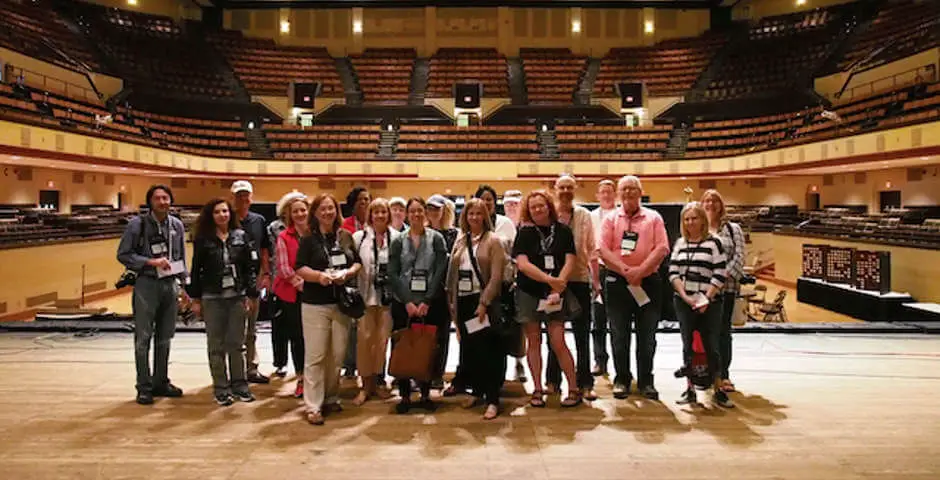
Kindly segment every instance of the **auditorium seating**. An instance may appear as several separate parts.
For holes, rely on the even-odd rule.
[[[757,117],[738,120],[696,122],[691,131],[685,155],[686,158],[702,158],[739,155],[771,148],[787,137],[787,132],[803,125],[805,112],[796,112],[792,113]]]
[[[236,94],[212,57],[213,53],[198,34],[187,35],[171,18],[103,7],[77,2],[76,6],[91,38],[116,69],[115,73],[126,81],[136,92],[165,97],[219,100],[230,99]]]
[[[940,244],[940,234],[937,230],[938,219],[921,219],[912,223],[906,217],[908,209],[896,209],[883,212],[866,214],[852,213],[842,208],[828,208],[820,211],[807,212],[810,221],[802,223],[799,227],[787,229],[783,231],[795,231],[832,238],[882,242],[907,246],[937,248]]]
[[[574,93],[578,88],[578,84],[585,71],[587,57],[582,55],[575,55],[567,48],[549,49],[522,48],[520,54],[522,59],[525,72],[528,100],[530,104],[555,104],[559,103],[568,104],[572,103]]]
[[[936,46],[940,45],[940,2],[919,0],[896,0],[889,3],[881,10],[868,28],[855,38],[850,49],[838,64],[838,70],[842,71],[852,67],[863,68],[867,65],[866,58],[885,48],[887,55],[877,55],[881,62],[890,62]]]
[[[797,86],[808,80],[830,55],[833,41],[840,25],[838,8],[817,10],[761,19],[759,23],[750,29],[748,41],[730,43],[705,92],[705,98],[710,100],[759,96]]]
[[[416,53],[414,49],[366,49],[362,55],[351,55],[350,59],[354,67],[365,103],[395,103],[402,104],[407,103],[411,84],[411,79]]]
[[[505,98],[509,96],[508,74],[506,58],[494,49],[490,48],[445,48],[437,51],[430,61],[429,85],[427,91],[429,97],[438,97],[453,98],[453,84],[463,81],[477,81],[483,84],[483,96],[490,98]]]
[[[4,13],[0,17],[0,45],[23,53],[29,56],[75,70],[81,70],[74,62],[81,62],[92,70],[99,70],[100,65],[81,34],[76,33],[69,29],[67,22],[58,14],[48,0],[0,0],[0,7]],[[64,58],[46,45],[47,42],[65,54],[69,58]]]
[[[555,130],[562,160],[606,161],[631,160],[658,160],[664,158],[664,153],[668,143],[671,127],[666,125],[638,128],[630,128],[623,126],[568,126],[558,125]]]
[[[464,127],[436,125],[404,125],[400,128],[396,159],[404,160],[454,160],[477,161],[524,161],[535,160],[539,158],[537,141],[534,128],[530,126],[478,126]]]
[[[161,146],[193,154],[238,158],[251,158],[251,151],[242,126],[239,122],[198,119],[154,114],[126,109],[122,107],[119,111],[118,120],[131,123],[148,134],[150,138],[157,141]]]
[[[723,34],[708,32],[698,37],[667,40],[650,47],[614,48],[602,59],[601,67],[594,85],[594,97],[617,97],[616,84],[620,82],[645,82],[649,96],[681,96],[691,88],[703,70],[708,66],[716,52],[728,41]]]
[[[263,127],[275,159],[292,160],[358,160],[365,161],[374,160],[378,149],[380,130],[379,125],[319,125],[308,127],[300,127],[288,125],[277,125],[271,124]]]
[[[287,96],[290,81],[318,82],[322,84],[321,96],[332,97],[343,97],[344,91],[334,61],[324,47],[281,46],[276,44],[273,39],[247,38],[237,31],[224,31],[207,34],[207,40],[223,54],[245,88],[253,95]]]

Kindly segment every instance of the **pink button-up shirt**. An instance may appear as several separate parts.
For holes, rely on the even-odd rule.
[[[621,254],[621,259],[626,267],[638,267],[651,256],[655,256],[658,260],[649,266],[655,270],[670,251],[669,242],[663,219],[656,211],[641,206],[631,217],[621,207],[606,216],[603,221],[599,246],[615,252],[621,252],[621,242],[624,232],[631,231],[637,233],[638,237],[634,251],[626,255]]]

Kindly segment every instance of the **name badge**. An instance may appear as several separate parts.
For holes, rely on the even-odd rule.
[[[472,272],[468,270],[459,270],[458,275],[459,276],[458,283],[458,291],[462,293],[468,293],[472,291]]]
[[[623,235],[621,242],[621,251],[622,255],[628,255],[632,253],[635,249],[638,241],[638,233],[626,231]]]
[[[153,255],[162,255],[168,252],[168,247],[166,243],[151,244],[151,251]]]
[[[427,291],[427,279],[428,275],[426,270],[415,270],[412,275],[410,288],[412,292],[419,293],[423,293]]]
[[[252,261],[256,261],[258,260],[258,256],[257,251],[253,250],[251,250],[250,255],[250,257]]]
[[[554,270],[555,268],[555,261],[554,256],[550,255],[546,255],[542,258],[544,258],[544,266],[545,270],[550,271]]]
[[[222,288],[234,288],[235,284],[235,278],[237,277],[237,273],[236,269],[234,265],[229,265],[228,273],[225,273],[222,279]]]
[[[330,266],[334,268],[342,268],[346,266],[346,256],[341,250],[335,249],[330,251]]]

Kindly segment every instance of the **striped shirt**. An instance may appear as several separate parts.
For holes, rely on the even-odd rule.
[[[710,235],[701,242],[688,242],[681,237],[677,240],[672,253],[668,277],[671,284],[677,277],[682,280],[687,294],[692,295],[699,292],[705,295],[712,285],[720,290],[726,280],[726,271],[727,261],[720,239]]]
[[[743,231],[739,224],[732,222],[726,222],[721,226],[717,232],[712,232],[721,240],[727,259],[727,265],[726,269],[727,275],[726,281],[724,285],[724,292],[731,292],[736,293],[740,291],[739,279],[743,276],[743,271],[745,255],[745,245],[746,241],[744,237]]]

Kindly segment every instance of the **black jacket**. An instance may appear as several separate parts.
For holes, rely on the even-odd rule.
[[[225,244],[215,235],[209,238],[196,238],[193,243],[193,254],[190,283],[187,287],[187,292],[192,299],[200,299],[204,293],[219,294],[223,292],[222,284],[224,268],[223,248],[228,248],[230,264],[236,267],[235,290],[252,298],[258,297],[258,292],[256,287],[257,267],[257,251],[249,238],[243,230],[236,229],[230,232]]]

